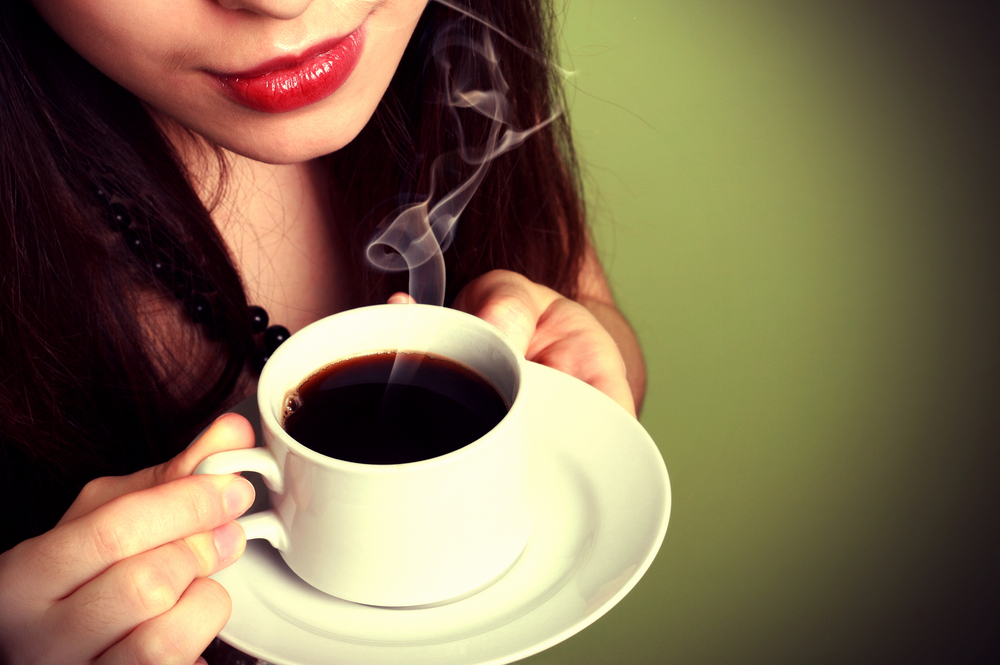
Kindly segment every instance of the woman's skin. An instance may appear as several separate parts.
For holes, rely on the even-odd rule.
[[[41,16],[61,38],[99,70],[144,101],[151,108],[214,143],[259,161],[286,164],[302,162],[338,150],[355,137],[367,122],[389,84],[427,0],[101,0],[31,0]],[[310,48],[354,31],[361,25],[365,34],[360,60],[348,80],[334,94],[309,106],[285,113],[264,113],[247,108],[230,98],[213,75],[251,71],[282,56],[295,56],[308,52]]]
[[[345,246],[336,231],[337,207],[314,158],[342,147],[361,132],[386,88],[427,0],[32,0],[41,15],[63,39],[99,69],[141,98],[187,160],[198,190],[211,195],[213,178],[204,140],[221,146],[230,158],[230,186],[212,214],[244,278],[249,299],[291,330],[350,306],[353,277],[343,269]],[[0,663],[193,663],[227,621],[231,605],[225,590],[207,576],[235,562],[246,547],[243,529],[233,521],[252,504],[253,487],[238,476],[190,476],[195,466],[211,453],[254,446],[252,427],[237,414],[220,417],[193,445],[168,463],[124,477],[98,479],[88,484],[55,528],[0,555]],[[492,322],[511,337],[530,359],[569,373],[597,387],[633,414],[643,395],[645,375],[638,343],[616,306],[593,250],[589,252],[581,276],[578,302],[512,272],[492,271],[471,282],[458,296],[455,306]],[[243,72],[280,54],[298,54],[316,43],[352,31],[364,24],[364,45],[357,66],[342,87],[324,99],[286,113],[263,113],[233,101],[207,72]],[[408,302],[406,294],[395,294],[389,302]]]

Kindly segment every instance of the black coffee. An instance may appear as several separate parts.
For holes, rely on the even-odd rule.
[[[422,354],[386,352],[352,358],[331,365],[305,381],[288,404],[283,427],[293,438],[316,452],[341,460],[371,464],[399,464],[429,459],[454,451],[476,440],[492,429],[507,414],[507,404],[491,384],[471,370],[451,361]],[[395,374],[390,382],[395,363]]]

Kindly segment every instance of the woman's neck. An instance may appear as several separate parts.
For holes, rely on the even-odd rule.
[[[283,324],[293,332],[314,320],[353,306],[354,281],[349,269],[350,261],[331,200],[329,181],[320,163],[315,161],[289,165],[269,165],[233,155],[228,186],[222,200],[212,211],[213,218],[230,251],[243,279],[249,302],[265,307],[274,322]]]
[[[334,208],[330,180],[320,160],[284,165],[267,164],[225,151],[217,152],[200,139],[185,132],[180,136],[175,132],[167,132],[186,166],[196,190],[209,210],[243,280],[248,301],[267,310],[272,323],[280,323],[293,332],[319,318],[355,306],[356,281],[350,267],[352,263],[341,230],[343,224]]]

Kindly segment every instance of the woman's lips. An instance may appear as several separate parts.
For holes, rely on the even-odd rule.
[[[363,46],[364,32],[363,25],[347,36],[332,42],[323,43],[296,58],[283,58],[270,61],[252,70],[230,74],[210,74],[219,82],[226,93],[238,103],[255,110],[270,113],[280,113],[298,109],[326,98],[338,90],[350,75],[358,61]]]

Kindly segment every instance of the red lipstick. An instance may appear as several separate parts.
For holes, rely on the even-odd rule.
[[[224,90],[233,100],[249,108],[266,113],[279,113],[295,110],[322,100],[331,95],[342,86],[357,64],[363,45],[364,31],[362,26],[347,36],[333,41],[319,44],[299,56],[274,59],[248,71],[224,74],[212,73],[213,77],[221,83]]]

